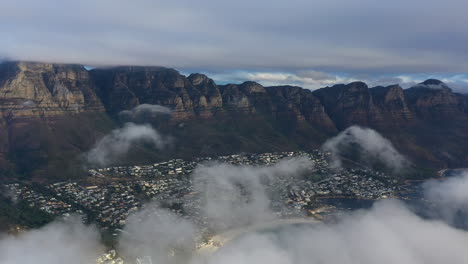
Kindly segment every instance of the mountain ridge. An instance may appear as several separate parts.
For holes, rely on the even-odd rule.
[[[445,84],[438,80],[429,80],[408,89],[403,89],[397,84],[384,87],[368,87],[363,81],[336,85],[312,91],[296,86],[275,86],[265,87],[255,82],[249,81],[239,84],[218,85],[206,75],[197,73],[185,76],[173,69],[162,67],[128,66],[87,69],[81,65],[76,65],[24,62],[8,62],[0,64],[0,167],[5,171],[21,171],[22,166],[32,167],[22,172],[44,178],[79,168],[79,155],[87,150],[101,137],[119,124],[119,112],[129,110],[141,104],[158,104],[172,109],[172,116],[167,120],[152,122],[153,126],[165,133],[173,134],[178,140],[173,148],[162,153],[154,153],[139,161],[150,162],[161,158],[224,154],[246,151],[257,152],[303,149],[319,147],[325,140],[352,125],[358,125],[373,128],[395,143],[396,147],[416,163],[435,168],[439,168],[468,165],[468,151],[464,150],[468,141],[468,96],[455,93]],[[42,133],[34,133],[38,127],[43,127]],[[67,154],[60,158],[61,151]]]

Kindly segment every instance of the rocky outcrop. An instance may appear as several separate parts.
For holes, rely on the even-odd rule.
[[[220,86],[223,101],[225,106],[228,111],[233,111],[248,114],[256,113],[258,109],[259,110],[265,112],[269,111],[271,108],[271,103],[267,93],[264,87],[257,83],[253,82],[245,82],[239,85],[233,84]]]
[[[101,126],[107,118],[104,116],[105,110],[103,105],[95,92],[95,88],[88,71],[82,65],[67,65],[29,62],[7,62],[0,64],[0,176],[16,173],[29,177],[38,173],[43,177],[52,177],[69,171],[73,164],[74,171],[80,171],[77,157],[81,151],[94,144]],[[100,125],[96,125],[96,120],[99,120]]]
[[[374,122],[382,122],[382,117],[378,108],[374,105],[372,97],[366,84],[362,82],[355,82],[345,85],[342,84],[320,89],[313,92],[313,94],[319,98],[329,116],[335,123],[339,129],[343,129],[354,124],[366,126]]]
[[[223,105],[219,89],[213,81],[205,76],[200,74],[193,74],[187,78],[175,70],[161,67],[116,67],[118,68],[92,70],[91,73],[97,85],[97,92],[106,106],[107,110],[112,114],[116,114],[123,110],[127,110],[132,108],[139,104],[157,104],[170,107],[173,111],[173,118],[177,120],[189,119],[194,117],[209,118],[219,111]]]
[[[188,78],[189,82],[200,92],[199,103],[199,108],[195,110],[197,111],[202,118],[208,118],[216,114],[222,110],[223,106],[223,102],[221,93],[218,87],[213,80],[202,74],[191,74]]]
[[[371,88],[370,91],[375,105],[383,116],[386,125],[391,124],[391,125],[398,124],[404,124],[407,122],[411,122],[413,116],[407,105],[403,89],[398,85],[389,85],[391,86],[382,87],[382,86]]]
[[[303,88],[292,86],[275,86],[266,88],[271,98],[272,104],[272,111],[278,119],[295,119],[300,122],[307,122],[315,127],[319,127],[329,132],[333,132],[336,131],[336,126],[327,114],[324,107],[316,96],[313,95],[311,91]]]
[[[94,85],[90,78],[88,71],[83,66],[77,65],[66,65],[26,62],[9,62],[0,64],[0,111],[5,119],[24,117],[48,117],[59,116],[69,113],[98,112],[104,112],[104,108],[99,99],[96,95]]]
[[[175,117],[188,118],[193,115],[193,104],[185,87],[189,82],[175,70],[159,67],[119,67],[110,69],[100,69],[92,70],[91,74],[97,86],[97,92],[106,107],[107,111],[112,114],[116,114],[123,110],[127,110],[144,103],[165,105],[173,109]]]
[[[426,120],[436,119],[453,118],[459,117],[463,111],[459,97],[455,94],[452,91],[448,86],[439,80],[429,79],[424,82],[419,84],[404,91],[405,96],[409,107],[419,118]]]

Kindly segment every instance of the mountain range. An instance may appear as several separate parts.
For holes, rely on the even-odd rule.
[[[120,67],[87,69],[82,65],[73,65],[27,62],[16,62],[4,62],[0,64],[0,173],[4,178],[16,177],[39,180],[44,179],[61,179],[81,176],[84,167],[83,154],[90,150],[98,140],[123,123],[120,113],[142,104],[154,104],[169,107],[173,114],[152,119],[147,121],[160,132],[173,138],[173,144],[162,150],[155,150],[143,145],[135,145],[123,162],[130,164],[142,164],[175,157],[186,158],[246,152],[284,151],[317,148],[328,138],[353,125],[368,127],[374,129],[390,140],[400,152],[418,166],[436,169],[468,166],[468,95],[455,93],[445,84],[438,80],[430,79],[405,90],[397,84],[388,86],[368,87],[363,81],[336,85],[312,91],[296,86],[281,86],[265,87],[255,82],[248,81],[241,84],[218,85],[204,74],[183,75],[173,69],[162,67]]]

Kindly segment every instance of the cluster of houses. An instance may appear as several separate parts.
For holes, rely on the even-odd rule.
[[[69,213],[76,212],[75,208],[70,204],[56,198],[49,194],[43,193],[38,192],[27,186],[16,183],[12,183],[4,185],[7,188],[8,194],[13,201],[26,201],[30,207],[37,208],[53,215],[68,215]]]
[[[168,177],[180,175],[187,175],[191,173],[198,163],[197,161],[187,161],[180,159],[173,159],[168,161],[157,163],[149,165],[131,166],[119,166],[103,168],[91,169],[88,171],[90,176],[99,177],[126,178],[130,177],[137,178],[149,178]]]
[[[141,206],[141,201],[135,198],[135,191],[132,185],[118,182],[113,182],[104,186],[91,186],[83,187],[74,182],[59,182],[48,186],[57,196],[62,197],[68,200],[72,200],[76,203],[90,211],[95,212],[94,218],[99,224],[105,228],[110,226],[113,227],[119,227],[125,225],[126,217],[133,211],[137,211]]]
[[[401,189],[397,182],[387,175],[374,171],[366,169],[341,170],[330,173],[330,176],[321,180],[315,182],[311,181],[298,179],[293,182],[289,182],[280,178],[281,184],[275,184],[272,188],[272,192],[280,196],[280,200],[287,200],[287,204],[299,210],[307,209],[314,206],[317,201],[323,198],[353,198],[369,200],[377,200],[392,197],[397,197]],[[288,185],[288,189],[278,188],[282,184]]]
[[[151,165],[103,168],[90,170],[89,174],[94,177],[103,177],[107,179],[104,184],[83,186],[75,182],[59,182],[45,186],[49,193],[41,193],[33,190],[28,186],[17,183],[7,185],[14,198],[28,201],[30,205],[55,215],[60,215],[72,213],[81,213],[89,217],[89,212],[93,214],[92,218],[104,229],[113,228],[120,228],[126,224],[126,220],[129,214],[140,209],[148,201],[155,201],[192,220],[203,226],[205,221],[197,209],[201,207],[199,196],[193,189],[191,174],[196,168],[198,164],[213,161],[237,165],[264,166],[272,165],[285,158],[297,156],[306,156],[315,164],[306,175],[299,177],[277,177],[272,181],[266,184],[265,189],[270,196],[272,209],[281,217],[288,217],[300,214],[322,197],[353,197],[363,199],[380,199],[395,196],[399,189],[398,185],[387,175],[371,170],[361,169],[352,169],[330,170],[325,154],[317,150],[309,152],[292,152],[230,155],[213,158],[205,157],[187,161],[180,159],[175,159]],[[190,207],[195,210],[183,210]]]

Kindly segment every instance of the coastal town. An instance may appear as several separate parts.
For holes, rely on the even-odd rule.
[[[204,220],[197,217],[197,209],[201,206],[199,196],[194,190],[191,174],[199,165],[216,162],[231,164],[237,166],[271,166],[284,159],[299,157],[307,157],[313,165],[303,177],[277,177],[265,186],[266,193],[271,194],[271,207],[280,217],[287,218],[314,211],[317,207],[323,205],[323,198],[342,197],[370,200],[376,200],[396,196],[401,188],[393,178],[382,173],[365,168],[331,170],[325,153],[317,150],[308,152],[292,152],[232,155],[217,157],[206,157],[189,160],[175,159],[150,165],[132,166],[122,166],[90,169],[85,184],[71,181],[51,183],[44,186],[30,185],[16,182],[5,185],[11,198],[15,200],[26,200],[31,207],[37,208],[55,216],[68,216],[72,214],[80,214],[84,222],[96,222],[101,229],[116,229],[125,226],[127,217],[133,212],[137,211],[145,204],[151,201],[155,201],[179,214],[184,214],[202,226],[206,224]],[[188,207],[192,210],[183,210]]]

